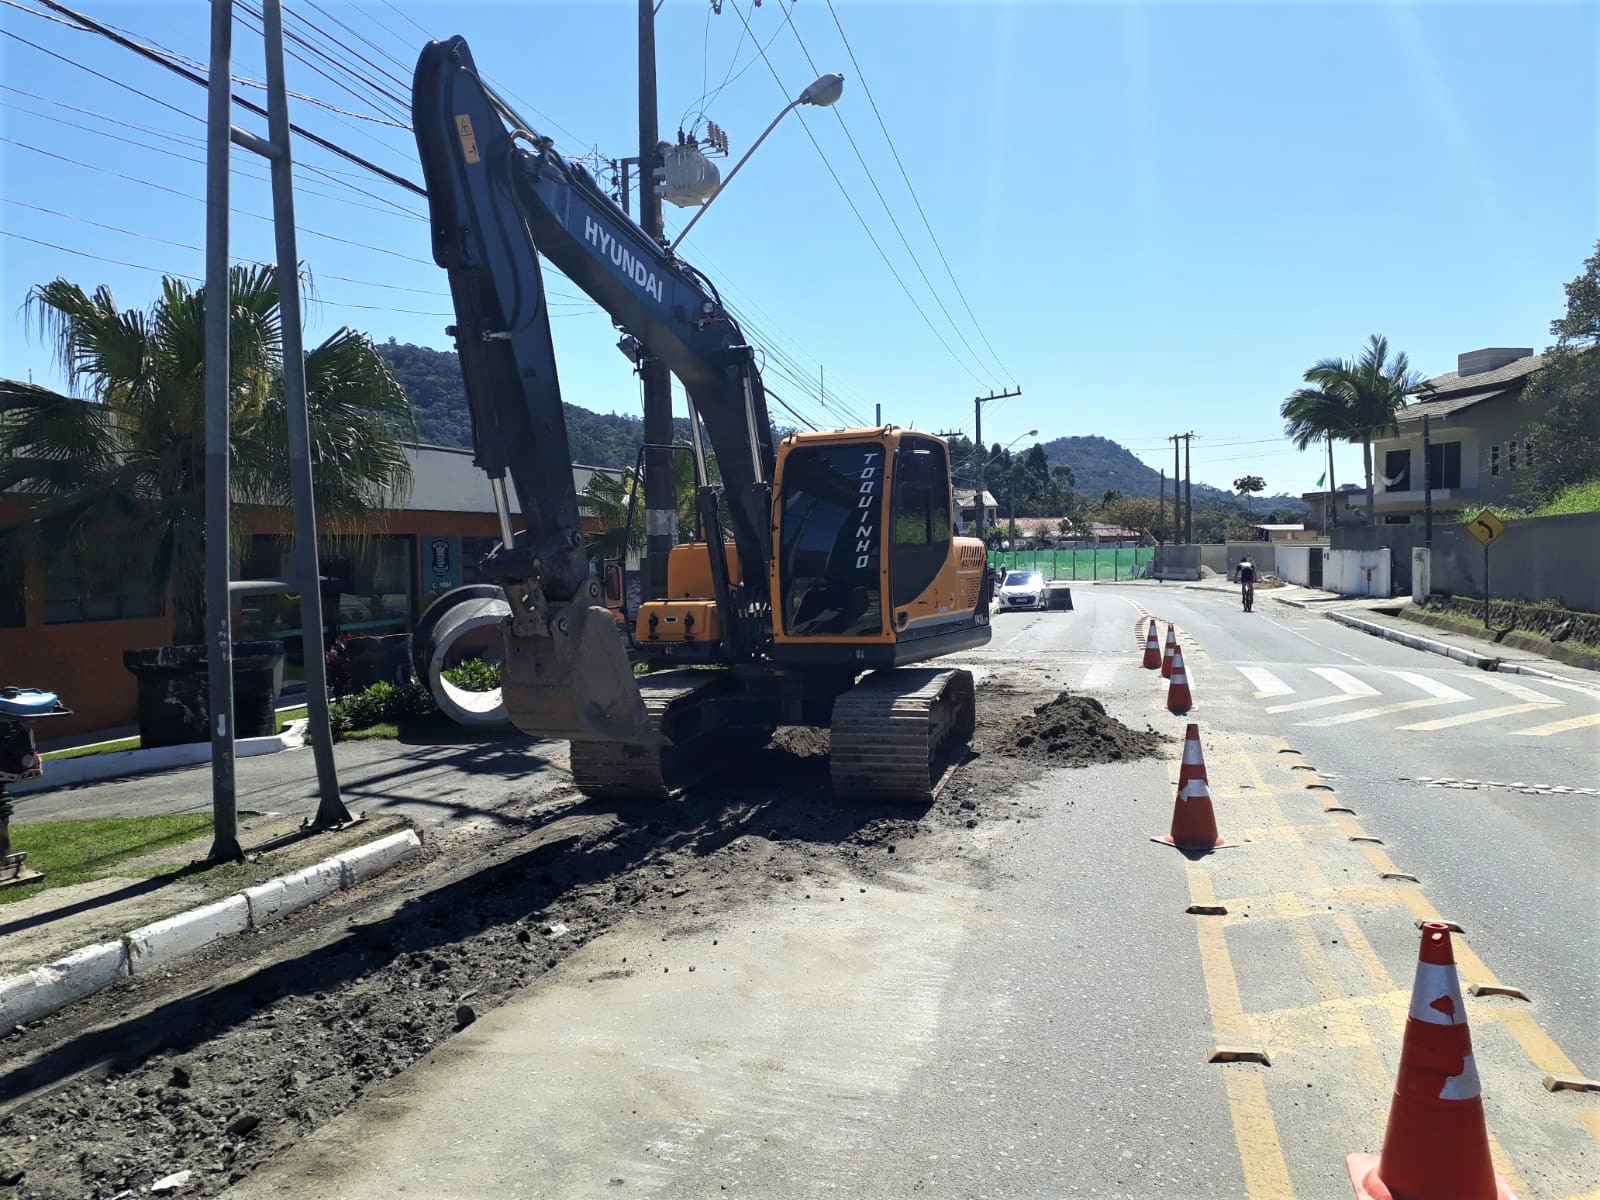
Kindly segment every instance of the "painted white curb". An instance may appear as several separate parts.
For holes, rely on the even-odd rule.
[[[211,744],[204,742],[146,749],[109,752],[61,760],[45,760],[43,774],[40,778],[9,786],[12,795],[22,795],[107,779],[133,776],[206,763],[211,760]],[[240,739],[235,742],[235,756],[240,758],[271,754],[305,747],[304,722],[296,721],[288,724],[282,733],[265,737]]]
[[[1489,664],[1497,664],[1493,668],[1496,672],[1524,675],[1567,683],[1573,683],[1569,678],[1526,664],[1503,660],[1373,622],[1360,619],[1339,611],[1330,611],[1323,614],[1328,618],[1358,630],[1428,652],[1445,656],[1472,666],[1481,668]]]
[[[331,859],[285,876],[278,877],[244,890],[243,895],[248,902],[250,927],[258,928],[308,906],[342,888],[343,871],[338,859]]]
[[[54,963],[35,967],[23,974],[0,979],[0,1033],[8,1032],[17,1025],[39,1019],[105,987],[127,973],[127,950],[122,940],[92,945],[75,951]]]
[[[97,944],[71,953],[55,963],[34,967],[23,973],[0,978],[0,1037],[18,1025],[45,1017],[109,985],[122,975],[146,972],[225,937],[234,936],[276,920],[391,867],[422,849],[422,839],[413,830],[404,830],[284,876],[277,877],[213,903],[147,925],[123,935],[121,941]]]
[[[421,848],[421,840],[414,831],[406,830],[363,845],[329,860],[330,864],[337,863],[341,869],[343,881],[342,886],[346,888],[387,869]]]
[[[141,927],[124,935],[128,948],[129,971],[132,975],[144,972],[199,949],[220,938],[234,936],[246,931],[250,925],[250,909],[244,895],[236,893],[222,900]]]

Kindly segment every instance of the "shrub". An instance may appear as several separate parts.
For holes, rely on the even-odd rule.
[[[383,724],[394,724],[431,715],[437,711],[432,696],[425,685],[413,681],[400,685],[382,682],[373,684],[360,693],[334,702],[330,707],[330,724],[335,737]]]
[[[481,658],[469,658],[456,666],[442,671],[443,678],[456,687],[469,692],[485,692],[495,690],[501,686],[502,669],[500,664],[489,662]]]

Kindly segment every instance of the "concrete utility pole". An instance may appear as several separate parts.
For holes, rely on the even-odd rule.
[[[988,396],[975,397],[975,429],[974,438],[977,454],[977,484],[975,500],[979,517],[979,523],[983,524],[985,481],[985,471],[987,452],[982,438],[981,425],[982,404],[1022,395],[1021,388],[1001,393],[991,392]]]
[[[1169,435],[1168,440],[1172,442],[1174,447],[1174,505],[1173,509],[1174,527],[1172,540],[1174,544],[1178,542],[1182,533],[1182,523],[1179,506],[1180,500],[1179,488],[1181,479],[1179,449],[1178,443],[1182,435]]]
[[[1422,420],[1422,427],[1424,502],[1425,547],[1431,550],[1433,537],[1433,517],[1432,488],[1433,484],[1429,462],[1431,449],[1430,414],[1424,413]]]
[[[1165,518],[1165,472],[1163,467],[1160,472],[1158,499],[1158,516],[1157,531],[1158,541],[1166,541]]]
[[[1192,471],[1190,467],[1190,444],[1195,434],[1191,431],[1181,435],[1184,439],[1185,487],[1184,501],[1185,513],[1185,544],[1194,544],[1192,520]]]
[[[660,165],[654,22],[654,0],[639,0],[638,12],[639,132],[639,223],[643,231],[659,243],[664,243],[661,202],[656,187],[656,168]],[[671,451],[664,449],[647,449],[645,459],[646,554],[645,595],[652,599],[665,598],[667,563],[676,530],[675,481]],[[668,447],[674,441],[670,376],[664,363],[653,357],[642,357],[638,364],[643,390],[644,437],[647,447]]]

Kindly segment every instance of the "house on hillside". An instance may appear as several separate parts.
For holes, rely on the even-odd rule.
[[[1544,409],[1523,402],[1524,387],[1544,363],[1530,348],[1494,348],[1459,354],[1457,370],[1429,379],[1414,390],[1413,399],[1399,414],[1397,435],[1374,442],[1375,509],[1381,523],[1404,524],[1423,520],[1425,484],[1431,485],[1435,512],[1459,511],[1509,501],[1536,448],[1528,442],[1527,427],[1544,417]],[[1351,504],[1365,515],[1365,493],[1351,496]],[[1424,450],[1424,417],[1428,428],[1428,448]]]
[[[970,531],[975,521],[985,527],[992,527],[998,523],[998,502],[988,490],[983,491],[983,511],[980,519],[975,489],[954,488],[953,493],[955,502],[957,523],[961,531]]]
[[[1326,536],[1333,526],[1358,525],[1364,522],[1364,492],[1360,484],[1344,483],[1332,495],[1332,521],[1329,520],[1330,493],[1325,490],[1302,493],[1301,499],[1310,507],[1305,523],[1308,528],[1315,530],[1322,536]],[[1351,507],[1353,499],[1361,501],[1361,507],[1355,509]]]

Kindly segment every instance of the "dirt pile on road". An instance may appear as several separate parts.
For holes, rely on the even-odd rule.
[[[1166,738],[1152,728],[1138,731],[1109,716],[1096,698],[1064,692],[1001,728],[989,747],[994,753],[1029,760],[1042,765],[1072,767],[1131,760],[1159,755]]]

